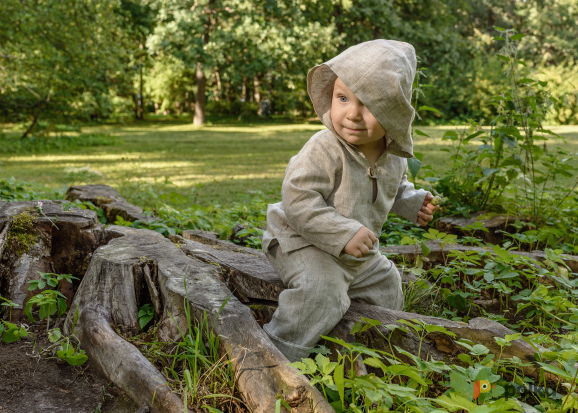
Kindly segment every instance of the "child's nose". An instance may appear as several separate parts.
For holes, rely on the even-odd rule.
[[[348,106],[347,116],[346,114],[346,116],[348,120],[353,121],[359,121],[363,119],[362,112],[363,108],[362,105],[357,104],[353,102]]]

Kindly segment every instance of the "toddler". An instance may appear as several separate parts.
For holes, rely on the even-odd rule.
[[[387,40],[375,40],[351,47],[333,59],[312,69],[307,76],[308,92],[316,112],[327,129],[316,133],[289,162],[282,187],[282,202],[269,205],[267,213],[267,229],[263,237],[263,250],[287,288],[280,295],[278,308],[264,329],[273,342],[291,362],[308,356],[310,349],[337,324],[349,307],[351,300],[396,310],[404,308],[400,274],[394,264],[379,252],[379,234],[389,212],[396,213],[419,225],[427,225],[437,208],[428,202],[434,197],[424,190],[416,190],[407,179],[407,158],[413,157],[413,144],[410,130],[415,112],[411,105],[412,85],[416,70],[416,56],[413,46],[403,42]]]

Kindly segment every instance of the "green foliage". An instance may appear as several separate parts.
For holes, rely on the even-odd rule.
[[[107,219],[103,209],[96,206],[90,201],[81,201],[77,199],[71,202],[67,202],[63,204],[63,210],[69,212],[70,208],[89,209],[95,211],[101,224],[107,224]]]
[[[4,17],[0,23],[0,54],[2,58],[2,69],[0,73],[0,115],[13,119],[31,121],[29,133],[33,134],[37,119],[44,113],[51,113],[59,117],[96,118],[109,115],[110,93],[125,94],[130,78],[125,61],[126,53],[125,34],[121,28],[122,21],[115,11],[118,5],[117,1],[103,3],[85,0],[60,0],[20,2],[16,0],[8,0],[0,3],[0,14]]]
[[[8,202],[15,201],[27,201],[37,199],[45,199],[51,197],[57,198],[62,197],[59,191],[48,190],[48,189],[36,184],[19,181],[12,177],[8,179],[0,179],[0,201]]]
[[[578,219],[578,215],[573,205],[573,191],[578,184],[574,172],[578,164],[578,156],[557,146],[551,148],[549,136],[559,140],[560,136],[542,126],[545,117],[552,105],[562,104],[552,96],[547,87],[547,82],[538,80],[534,73],[519,56],[518,44],[525,36],[513,30],[504,30],[496,40],[505,44],[496,56],[505,66],[505,78],[507,82],[502,90],[493,99],[492,104],[496,107],[497,115],[492,122],[490,130],[484,130],[479,123],[471,121],[459,130],[446,132],[442,139],[451,142],[451,149],[439,149],[450,153],[449,159],[450,169],[441,177],[436,177],[435,172],[427,171],[425,177],[437,192],[445,194],[446,200],[446,213],[467,214],[471,211],[494,209],[516,214],[523,217],[540,230],[544,231],[544,226],[561,224],[562,228]],[[550,239],[556,235],[557,229],[550,229]],[[482,142],[477,148],[472,145],[475,140]]]
[[[150,304],[145,304],[139,308],[139,311],[137,316],[140,327],[144,330],[145,328],[155,316],[155,311],[154,307]]]
[[[235,405],[241,407],[245,406],[238,396],[238,390],[236,386],[236,378],[229,356],[220,357],[219,352],[220,337],[215,334],[206,313],[196,321],[191,311],[190,304],[185,296],[184,303],[184,308],[189,328],[185,331],[178,330],[182,338],[168,354],[157,350],[153,360],[169,379],[170,385],[181,394],[186,409],[193,406],[200,406],[212,412],[227,411],[225,406]],[[215,316],[216,317],[228,302],[227,298]],[[150,358],[152,353],[148,352]],[[169,313],[170,318],[174,317]]]
[[[5,309],[8,308],[9,310],[9,315],[8,320],[11,321],[11,314],[12,308],[17,307],[21,306],[20,305],[6,298],[0,296],[0,300],[4,301],[4,302],[0,304],[0,307],[4,307],[1,309]]]
[[[60,341],[59,349],[57,351],[57,358],[66,361],[69,365],[76,366],[84,364],[88,360],[88,356],[86,355],[84,350],[80,349],[80,347],[76,348],[70,343],[70,338],[66,337]]]
[[[457,364],[448,364],[425,357],[421,358],[398,347],[392,348],[388,332],[385,336],[379,328],[409,330],[419,337],[420,343],[426,340],[429,333],[436,333],[456,338],[454,334],[443,327],[425,323],[420,320],[398,320],[396,324],[382,326],[378,320],[364,319],[352,328],[351,334],[358,335],[375,328],[373,334],[378,333],[388,342],[391,351],[373,350],[359,343],[349,343],[333,337],[323,337],[337,345],[338,353],[331,359],[320,353],[313,359],[306,358],[290,365],[309,377],[311,381],[323,394],[337,412],[358,413],[376,413],[384,411],[417,412],[466,411],[470,412],[567,411],[574,405],[574,397],[560,395],[556,390],[538,386],[530,377],[525,377],[523,368],[533,364],[523,362],[517,357],[507,358],[491,353],[486,346],[465,340],[453,341],[465,349],[456,359]],[[555,340],[542,335],[530,335],[524,339],[532,345],[541,344],[549,350],[536,357],[540,360],[537,365],[547,372],[567,382],[571,394],[576,385],[576,370],[575,363],[578,358],[577,332],[560,336],[562,340]],[[355,361],[360,361],[381,374],[360,375],[355,369],[346,369]],[[521,338],[521,333],[494,338],[502,349]],[[475,382],[485,382],[486,391],[475,394]],[[535,409],[527,403],[536,404]]]
[[[27,337],[28,333],[24,326],[19,327],[15,324],[2,320],[0,320],[0,336],[3,342],[8,343],[12,343],[18,341],[22,338]]]
[[[146,205],[155,209],[159,217],[153,221],[143,222],[139,220],[132,222],[126,221],[118,215],[115,224],[137,228],[144,228],[153,230],[167,236],[177,234],[181,234],[184,229],[212,231],[219,233],[221,239],[228,239],[231,235],[233,228],[238,224],[243,225],[246,229],[238,232],[234,242],[240,243],[239,237],[243,237],[242,244],[255,248],[261,248],[261,237],[265,229],[267,203],[264,194],[259,191],[253,192],[251,197],[240,197],[244,202],[234,202],[230,208],[224,208],[217,204],[204,207],[189,203],[190,199],[177,192],[163,193],[157,193],[152,187],[148,186],[148,190],[139,194],[140,198]]]
[[[29,299],[24,309],[25,313],[31,322],[35,322],[32,313],[32,309],[35,305],[39,307],[39,316],[41,320],[47,319],[47,332],[48,330],[51,316],[57,313],[58,318],[67,311],[66,297],[57,290],[64,279],[71,284],[73,280],[79,280],[70,274],[64,274],[44,273],[37,271],[41,278],[36,280],[32,280],[28,282],[30,285],[27,291],[32,291],[38,289],[42,289],[48,286],[57,289],[55,290],[48,289],[36,295]]]

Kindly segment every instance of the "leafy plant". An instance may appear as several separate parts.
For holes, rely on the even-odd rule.
[[[27,337],[28,333],[24,326],[19,327],[15,324],[1,320],[0,321],[0,336],[5,343],[10,343],[18,341],[22,338]]]
[[[154,307],[150,304],[145,304],[139,308],[139,311],[137,316],[140,327],[144,330],[144,329],[150,322],[153,319],[155,315],[155,311]]]
[[[17,307],[21,306],[20,305],[6,298],[0,296],[0,300],[2,300],[4,301],[0,306],[7,308],[9,308],[9,316],[8,320],[11,321],[11,314],[12,308]]]
[[[71,208],[88,209],[92,210],[96,212],[100,223],[105,224],[107,223],[107,219],[103,209],[94,205],[91,201],[81,201],[77,199],[71,202],[67,202],[63,204],[63,210],[68,212]]]
[[[47,319],[47,331],[49,330],[50,316],[54,315],[58,311],[57,317],[59,317],[67,311],[66,297],[58,291],[48,289],[30,298],[25,307],[25,313],[32,323],[35,321],[32,315],[32,309],[35,305],[39,307],[39,316],[41,320]],[[37,271],[42,278],[36,280],[32,280],[27,283],[31,284],[27,290],[31,291],[44,288],[48,285],[50,287],[58,288],[63,279],[71,283],[73,279],[79,279],[69,274],[64,274],[44,273]]]

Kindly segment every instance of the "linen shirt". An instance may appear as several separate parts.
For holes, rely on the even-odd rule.
[[[267,251],[272,240],[276,239],[284,253],[312,245],[336,257],[340,257],[345,246],[362,226],[368,227],[378,239],[389,212],[396,213],[415,223],[427,192],[423,190],[415,190],[413,184],[407,180],[407,159],[392,154],[386,149],[376,163],[375,168],[371,168],[368,161],[360,150],[328,130],[323,130],[314,135],[296,156],[291,159],[288,165],[282,187],[282,202],[269,205],[267,213],[267,229],[263,236],[263,250]],[[377,179],[377,197],[373,204],[373,179]]]
[[[339,258],[345,246],[362,226],[368,227],[378,239],[389,212],[396,213],[415,223],[427,192],[423,190],[416,191],[407,178],[407,158],[413,157],[413,143],[411,135],[411,125],[415,113],[411,104],[412,84],[415,77],[417,60],[414,48],[409,43],[380,39],[353,46],[329,61],[311,69],[307,77],[307,90],[317,114],[327,129],[315,134],[289,162],[282,187],[282,202],[269,205],[267,213],[267,229],[261,242],[266,253],[272,241],[277,240],[283,254],[311,245]],[[386,129],[386,149],[372,169],[360,150],[343,139],[334,131],[330,115],[334,81],[338,76]],[[377,181],[377,197],[373,203],[373,180]],[[377,249],[379,244],[375,243],[373,248]]]

